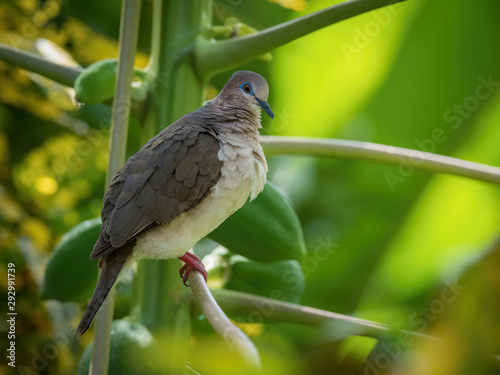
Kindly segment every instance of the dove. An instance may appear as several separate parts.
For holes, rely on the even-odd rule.
[[[267,102],[270,87],[260,74],[248,71],[240,71],[233,74],[217,96],[196,110],[185,115],[155,136],[125,163],[112,180],[104,196],[99,237],[90,256],[91,260],[99,259],[100,275],[94,292],[77,329],[77,335],[81,336],[88,329],[104,300],[123,272],[134,262],[140,259],[179,259],[184,262],[180,274],[185,285],[190,271],[197,270],[207,279],[207,273],[200,259],[189,250],[201,239],[210,233],[232,214],[244,205],[248,198],[253,199],[264,189],[268,167],[259,139],[259,130],[261,126],[261,110],[274,119],[273,113]]]

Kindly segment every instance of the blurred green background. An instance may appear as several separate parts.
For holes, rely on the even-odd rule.
[[[302,223],[309,253],[301,264],[307,281],[301,304],[378,321],[399,328],[443,338],[450,344],[436,348],[427,342],[379,342],[372,339],[290,324],[250,325],[247,332],[264,348],[275,374],[352,373],[379,374],[489,374],[499,367],[492,359],[500,350],[500,288],[499,257],[500,189],[496,186],[459,177],[427,174],[404,162],[398,168],[347,160],[324,160],[295,156],[270,157],[269,179],[290,199]],[[264,74],[270,85],[270,104],[276,120],[265,119],[262,134],[343,138],[380,143],[438,153],[500,167],[500,22],[500,3],[495,0],[472,1],[460,0],[413,0],[368,13],[319,31],[277,49],[270,63],[260,60],[241,67]],[[0,61],[0,244],[0,279],[7,280],[7,262],[16,264],[17,318],[17,363],[25,366],[24,373],[73,374],[89,336],[77,342],[67,322],[78,322],[82,305],[40,301],[38,294],[48,256],[63,234],[81,221],[99,216],[107,161],[107,126],[111,109],[104,104],[75,107],[66,88]],[[62,46],[82,67],[104,58],[116,57],[121,2],[35,1],[0,1],[0,42],[42,54],[41,37]],[[309,0],[243,1],[214,1],[214,24],[233,24],[238,20],[260,29],[330,6],[340,1]],[[151,1],[144,1],[136,66],[145,67],[150,43]],[[214,76],[206,90],[206,98],[214,97],[233,71]],[[138,148],[139,124],[131,119],[128,155]],[[0,343],[6,344],[6,321],[2,318]],[[1,282],[2,301],[7,301],[6,283]],[[0,373],[10,374],[10,368],[1,362]]]

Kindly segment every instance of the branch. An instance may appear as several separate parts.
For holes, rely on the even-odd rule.
[[[319,327],[323,328],[327,327],[343,334],[356,335],[360,335],[382,339],[386,339],[397,334],[404,333],[416,338],[420,338],[438,341],[438,339],[421,333],[410,331],[397,330],[387,325],[336,313],[259,296],[237,291],[222,289],[212,290],[212,292],[217,301],[227,313],[236,315],[249,314],[254,320],[258,318],[254,315],[259,313],[258,317],[267,322],[284,322]]]
[[[141,0],[123,0],[120,28],[119,51],[119,57],[117,69],[117,76],[112,111],[109,148],[110,150],[106,180],[107,187],[111,180],[121,167],[125,160],[128,124],[130,111],[131,87],[139,26],[139,20],[141,4]],[[113,315],[114,287],[107,296],[106,304],[101,307],[100,311],[96,316],[92,354],[91,375],[106,375],[108,371],[111,326]]]
[[[343,158],[368,161],[391,165],[403,165],[430,172],[451,174],[492,183],[500,184],[500,167],[491,166],[427,152],[373,143],[347,140],[316,138],[273,136],[261,136],[261,143],[267,156],[289,154],[336,158]]]
[[[208,76],[232,67],[240,65],[287,43],[325,27],[372,10],[385,6],[401,2],[406,0],[350,0],[263,30],[253,34],[231,39],[219,41],[210,41],[200,37],[197,42],[195,49],[195,59],[198,72],[203,76]]]
[[[31,72],[39,74],[45,77],[67,86],[72,87],[75,79],[84,70],[81,68],[73,67],[57,64],[35,54],[25,51],[0,43],[0,59],[6,62],[27,70]]]
[[[252,341],[237,327],[232,323],[219,306],[212,295],[205,282],[202,275],[198,272],[193,271],[189,275],[188,279],[194,297],[208,321],[219,335],[224,338],[230,349],[236,351],[248,364],[257,369],[261,369],[261,361],[257,350]]]

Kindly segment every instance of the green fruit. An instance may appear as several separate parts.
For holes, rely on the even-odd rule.
[[[208,236],[214,240],[235,253],[257,261],[266,262],[271,262],[288,259],[300,260],[307,254],[302,229],[298,217],[288,201],[269,181],[265,186],[264,191],[254,200],[245,204],[241,209],[237,211]]]
[[[269,263],[264,263],[254,262],[241,256],[235,255],[229,260],[229,270],[228,277],[223,286],[227,289],[236,290],[261,296],[294,303],[298,303],[305,287],[305,278],[300,264],[294,260],[286,260]]]
[[[76,98],[78,102],[90,104],[96,104],[113,98],[116,79],[117,63],[117,59],[104,59],[96,62],[87,67],[77,78],[74,85]]]
[[[46,268],[44,281],[41,288],[41,297],[44,299],[55,299],[65,302],[69,301],[80,302],[86,300],[91,296],[97,281],[98,273],[97,262],[93,262],[89,261],[89,256],[98,237],[101,224],[100,217],[80,223],[63,236],[62,240],[56,247],[52,253]]]
[[[167,370],[163,360],[165,355],[159,344],[144,325],[126,320],[115,320],[112,325],[112,330],[108,371],[110,375],[141,375],[166,374]],[[86,349],[81,358],[78,375],[88,375],[92,350],[92,342]]]
[[[75,91],[76,102],[88,104],[97,104],[113,98],[114,94],[116,80],[118,60],[116,59],[105,59],[96,62],[87,67],[77,78],[74,85]],[[138,69],[134,69],[134,75],[137,77],[143,78],[144,73]]]

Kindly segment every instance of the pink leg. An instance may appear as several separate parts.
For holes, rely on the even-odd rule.
[[[191,271],[195,270],[201,273],[206,281],[207,279],[207,272],[201,260],[197,256],[189,252],[187,252],[181,257],[178,258],[185,263],[180,269],[179,272],[185,286],[189,286],[187,283],[188,276]]]

